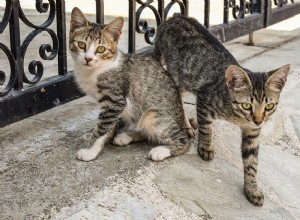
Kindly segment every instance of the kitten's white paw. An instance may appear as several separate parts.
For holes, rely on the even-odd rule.
[[[125,146],[129,144],[132,140],[132,138],[128,135],[125,133],[119,133],[121,134],[117,134],[113,141],[114,144],[120,146]]]
[[[96,158],[97,154],[98,153],[96,153],[90,149],[82,149],[78,151],[77,156],[78,159],[84,161],[90,161]]]
[[[171,155],[170,149],[163,146],[159,146],[159,147],[154,148],[150,151],[148,156],[154,161],[161,161],[168,157],[172,156]]]

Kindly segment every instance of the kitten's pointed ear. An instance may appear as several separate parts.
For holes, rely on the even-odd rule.
[[[71,13],[70,30],[71,31],[72,31],[78,28],[88,26],[88,22],[86,18],[84,16],[80,9],[76,7],[74,7]]]
[[[235,65],[231,65],[226,69],[225,73],[226,85],[227,85],[229,89],[234,89],[232,90],[238,91],[251,87],[252,84],[250,79],[245,71],[241,68]]]
[[[288,64],[274,71],[272,71],[268,73],[269,77],[267,81],[267,85],[269,88],[271,90],[275,92],[280,92],[284,86],[287,79],[288,74],[290,70],[290,64]]]
[[[116,18],[108,24],[107,25],[105,28],[106,31],[113,37],[114,41],[118,41],[120,36],[122,32],[123,24],[124,26],[124,21],[123,17],[118,17]]]

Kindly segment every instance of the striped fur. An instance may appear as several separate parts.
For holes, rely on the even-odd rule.
[[[180,15],[176,15],[161,25],[158,29],[153,56],[159,61],[163,61],[178,87],[183,91],[187,90],[193,93],[197,96],[198,142],[198,153],[204,160],[208,161],[214,159],[214,149],[212,145],[212,121],[215,119],[225,119],[240,126],[242,131],[242,156],[244,164],[244,187],[247,198],[255,205],[262,206],[264,199],[263,194],[258,190],[256,180],[259,147],[258,140],[262,124],[275,112],[281,91],[286,81],[290,66],[288,65],[276,70],[268,72],[258,73],[242,68],[226,48],[216,39],[195,19]]]
[[[190,145],[189,138],[186,129],[183,109],[179,95],[175,85],[172,79],[156,60],[149,56],[130,55],[126,55],[117,49],[117,43],[120,36],[123,25],[123,18],[117,18],[107,25],[101,25],[92,23],[86,20],[83,14],[77,7],[72,10],[71,20],[70,37],[69,46],[74,62],[74,72],[79,86],[85,93],[92,96],[99,102],[100,112],[97,125],[93,133],[93,146],[89,149],[83,149],[79,151],[77,156],[79,160],[88,161],[93,160],[101,151],[104,145],[113,141],[114,143],[122,146],[134,141],[141,141],[147,139],[159,144],[160,146],[151,150],[148,156],[153,160],[162,160],[167,157],[172,156],[176,156],[187,151]],[[124,124],[123,130],[119,129],[120,124]]]

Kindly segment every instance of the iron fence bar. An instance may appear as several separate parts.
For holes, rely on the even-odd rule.
[[[102,24],[104,24],[104,4],[103,0],[96,0],[96,22]]]
[[[10,41],[11,49],[11,53],[13,54],[15,61],[15,65],[16,65],[14,69],[15,71],[16,79],[14,87],[15,90],[21,91],[23,88],[22,64],[21,47],[20,36],[19,11],[20,3],[19,5],[19,0],[12,0],[12,10],[9,23]]]
[[[256,15],[250,15],[246,17],[243,19],[238,19],[230,22],[230,25],[226,24],[222,24],[213,26],[214,27],[209,28],[209,30],[221,43],[226,42],[237,38],[248,34],[263,28],[264,26],[264,22],[263,15],[258,14]]]
[[[189,0],[183,0],[183,4],[185,5],[185,10],[184,14],[188,16],[189,14]]]
[[[205,7],[204,18],[204,26],[207,28],[209,28],[209,24],[210,8],[210,0],[205,0],[204,9]]]
[[[129,0],[129,5],[128,20],[129,24],[128,37],[128,53],[134,53],[135,51],[135,43],[136,25],[136,1],[134,0]]]
[[[165,10],[164,12],[165,5],[164,0],[158,0],[158,12],[160,16],[161,20],[161,22],[164,22],[165,20]]]
[[[224,24],[228,24],[229,22],[229,2],[228,0],[224,0],[224,4],[223,15],[223,22]]]
[[[57,75],[40,82],[38,85],[34,85],[28,88],[21,93],[17,91],[13,91],[6,96],[0,99],[0,128],[12,123],[23,119],[44,111],[57,106],[79,98],[84,95],[79,89],[75,81],[74,76],[72,72],[69,72],[63,76]]]
[[[278,7],[272,8],[272,0],[265,0],[266,7],[265,18],[265,27],[275,24],[281,21],[292,17],[300,13],[300,2],[296,2],[289,4],[287,4],[283,5],[278,3],[279,5]]]
[[[58,60],[58,73],[59,75],[63,75],[67,74],[67,54],[66,35],[66,22],[65,5],[65,1],[63,0],[57,0],[56,3],[57,26],[57,36],[59,41]]]

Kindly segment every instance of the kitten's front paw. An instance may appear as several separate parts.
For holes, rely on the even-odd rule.
[[[214,158],[214,151],[213,149],[209,150],[203,148],[199,148],[197,149],[198,153],[198,154],[203,160],[208,161],[213,160]]]
[[[96,158],[97,154],[91,150],[89,149],[82,149],[78,151],[77,156],[78,159],[84,161],[90,161]]]
[[[117,134],[113,141],[114,144],[120,146],[125,146],[129,144],[132,140],[132,138],[128,135],[125,133],[119,133],[121,134]]]
[[[245,193],[246,196],[249,201],[253,204],[257,206],[262,206],[264,202],[264,196],[262,192],[257,190],[256,191],[252,191],[252,192],[248,190],[244,189]]]
[[[160,146],[155,148],[154,148],[149,152],[148,157],[154,161],[161,161],[168,157],[172,156],[171,155],[170,149],[162,146]]]

